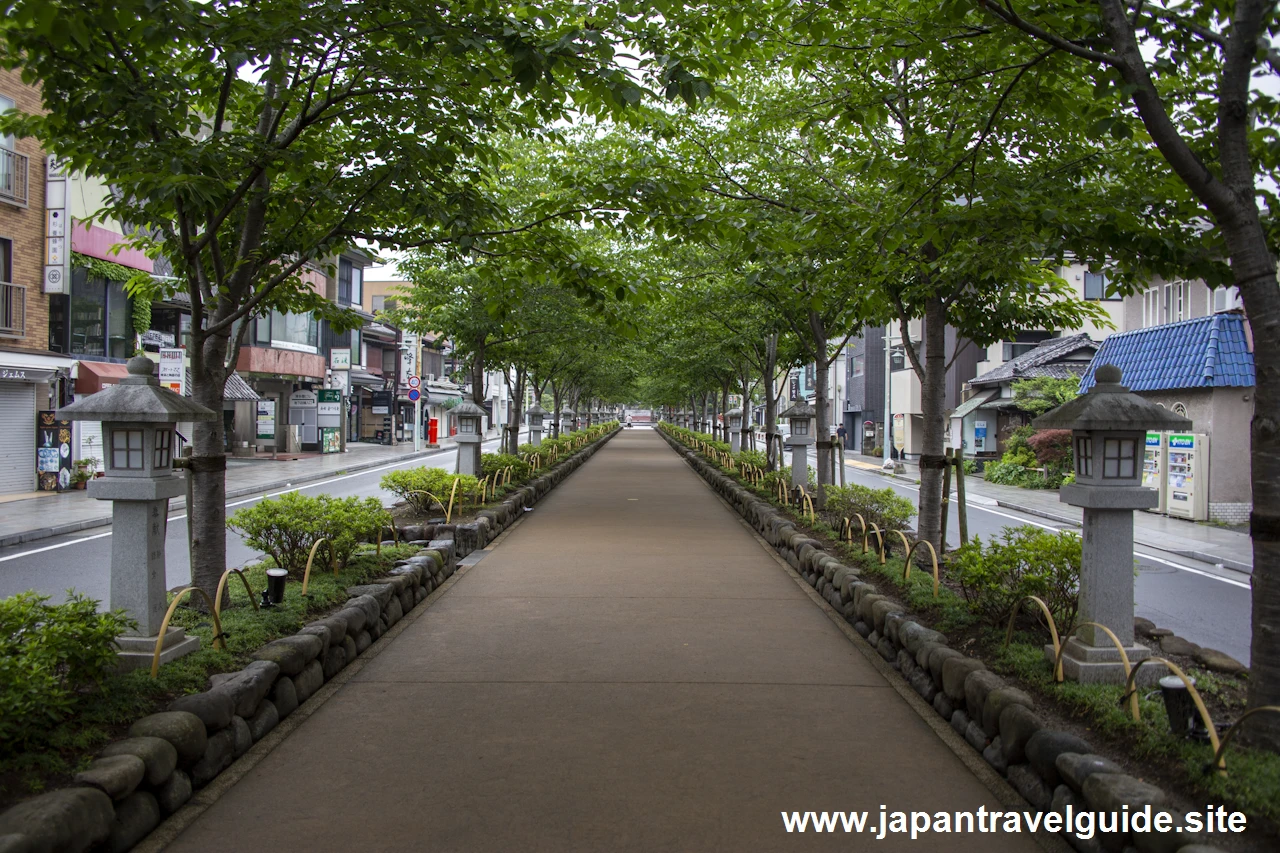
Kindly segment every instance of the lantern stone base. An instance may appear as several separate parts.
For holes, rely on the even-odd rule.
[[[128,635],[115,638],[120,650],[117,656],[117,672],[125,672],[137,669],[149,669],[152,665],[158,635],[147,637]],[[199,650],[201,645],[199,638],[194,636],[186,636],[184,628],[171,626],[166,630],[165,639],[159,660],[163,664]]]
[[[1078,638],[1072,637],[1065,642],[1062,660],[1064,677],[1069,680],[1090,684],[1125,684],[1126,674],[1118,650],[1114,645],[1092,646],[1085,643]],[[1147,663],[1138,668],[1136,680],[1137,686],[1151,686],[1167,673],[1166,666],[1158,663]],[[1124,649],[1131,667],[1152,655],[1151,649],[1135,644]],[[1053,645],[1045,645],[1044,650],[1046,658],[1052,665],[1055,655]]]

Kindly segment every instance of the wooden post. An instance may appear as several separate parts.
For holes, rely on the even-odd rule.
[[[944,464],[941,510],[941,542],[944,553],[947,547],[948,523],[951,482],[951,470],[953,462],[951,449],[944,452]]]
[[[968,544],[967,510],[964,481],[965,482],[962,450],[957,452],[956,465],[957,511],[961,543],[963,545]]]

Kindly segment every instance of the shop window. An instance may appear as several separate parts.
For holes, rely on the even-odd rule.
[[[113,429],[111,435],[112,439],[111,450],[111,467],[120,470],[143,470],[143,430],[123,429]]]
[[[81,268],[73,270],[70,306],[70,352],[74,354],[126,359],[134,352],[134,334],[132,328],[132,312],[124,281],[107,281]]]

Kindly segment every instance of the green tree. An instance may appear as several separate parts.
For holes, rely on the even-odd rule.
[[[1074,377],[1058,378],[1047,376],[1039,376],[1013,382],[1014,401],[1020,409],[1034,416],[1043,414],[1066,403],[1078,396],[1079,379]]]
[[[572,2],[543,3],[535,16],[521,3],[458,2],[443,6],[392,0],[325,0],[304,4],[271,0],[155,4],[146,0],[9,0],[0,29],[0,62],[41,83],[46,115],[6,115],[2,129],[39,138],[67,167],[100,177],[115,189],[104,213],[137,227],[131,242],[172,263],[174,278],[153,285],[138,299],[185,294],[193,309],[191,352],[194,400],[220,413],[224,387],[252,319],[272,312],[314,314],[340,329],[357,321],[325,300],[310,281],[337,251],[357,240],[416,245],[468,241],[494,219],[493,206],[480,187],[493,131],[547,125],[587,110],[601,114],[640,101],[644,78],[692,100],[695,81],[687,71],[646,60],[635,75],[613,65],[613,46],[623,38],[602,28],[623,27],[644,45],[648,16],[614,17],[608,8],[588,22]],[[192,569],[194,583],[212,593],[225,567],[225,461],[221,419],[196,426],[190,475],[194,478]]]

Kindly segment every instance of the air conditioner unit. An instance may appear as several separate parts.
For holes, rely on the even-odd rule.
[[[425,379],[427,381],[434,381],[438,378],[435,374],[426,374]]]

